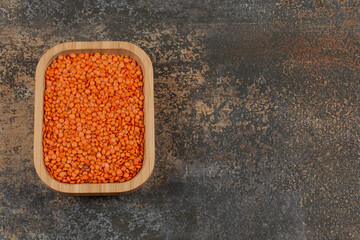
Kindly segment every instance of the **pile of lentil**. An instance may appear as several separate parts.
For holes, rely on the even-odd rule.
[[[48,172],[59,181],[72,184],[79,183],[101,183],[124,182],[133,178],[142,167],[144,151],[144,117],[143,106],[144,102],[143,85],[143,77],[141,68],[136,61],[125,55],[80,53],[80,54],[71,53],[65,56],[60,55],[51,63],[45,74],[45,81],[43,141],[44,161]]]

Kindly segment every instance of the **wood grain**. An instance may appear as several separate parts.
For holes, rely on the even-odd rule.
[[[155,144],[154,121],[154,105],[153,82],[153,69],[151,60],[143,50],[135,45],[127,42],[72,42],[60,44],[47,51],[41,58],[36,68],[35,83],[35,100],[34,143],[34,165],[37,173],[41,180],[50,188],[61,193],[73,195],[109,195],[129,192],[137,189],[143,185],[149,178],[153,170],[155,162]],[[48,172],[44,164],[42,143],[43,137],[42,131],[43,125],[43,113],[45,82],[45,72],[47,68],[58,55],[66,55],[72,52],[79,53],[93,53],[98,52],[112,54],[127,55],[136,60],[141,67],[143,72],[144,86],[144,94],[145,98],[144,103],[145,146],[144,153],[144,160],[142,168],[136,176],[129,181],[121,183],[95,183],[69,184],[60,182],[53,178]]]

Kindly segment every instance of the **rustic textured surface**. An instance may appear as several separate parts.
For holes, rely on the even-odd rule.
[[[285,239],[360,239],[360,212],[359,201],[360,181],[359,115],[360,10],[358,1],[334,0],[293,1],[289,0],[195,1],[109,1],[97,0],[78,3],[71,1],[32,1],[6,0],[0,2],[0,239],[7,239]],[[152,178],[143,188],[129,195],[112,197],[68,197],[52,192],[41,183],[35,172],[32,161],[32,150],[34,99],[34,77],[37,61],[46,50],[60,42],[82,40],[116,40],[129,41],[142,47],[152,58],[155,74],[156,166]]]

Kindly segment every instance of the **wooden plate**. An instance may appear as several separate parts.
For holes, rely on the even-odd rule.
[[[133,44],[125,42],[70,42],[57,45],[46,52],[41,58],[36,68],[35,85],[35,100],[34,143],[34,165],[37,173],[41,180],[49,187],[54,190],[65,194],[76,195],[110,195],[123,193],[132,191],[143,185],[149,178],[153,170],[155,161],[155,145],[154,122],[153,77],[153,69],[151,60],[145,52],[140,48]],[[43,138],[42,130],[43,126],[44,99],[45,81],[45,72],[47,68],[58,55],[67,55],[72,52],[79,53],[93,53],[97,52],[110,54],[127,55],[138,62],[141,67],[143,72],[144,90],[144,119],[145,131],[144,140],[145,138],[144,160],[142,168],[134,178],[129,181],[121,183],[93,183],[69,184],[60,182],[52,177],[48,172],[44,163],[42,142]]]

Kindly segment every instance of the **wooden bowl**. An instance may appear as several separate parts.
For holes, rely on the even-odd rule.
[[[113,195],[132,191],[143,185],[149,178],[153,170],[155,161],[155,145],[154,122],[153,77],[153,69],[151,60],[145,52],[140,48],[133,44],[125,42],[70,42],[57,45],[46,52],[41,58],[36,68],[35,85],[35,99],[34,142],[34,165],[37,173],[41,180],[50,188],[61,193],[73,195]],[[43,125],[45,78],[45,71],[52,62],[59,55],[67,55],[72,52],[79,53],[93,53],[97,52],[110,54],[127,55],[136,61],[141,67],[143,72],[144,90],[144,117],[145,133],[144,138],[145,142],[144,151],[144,159],[142,168],[134,178],[129,181],[121,183],[91,183],[73,184],[63,183],[53,178],[48,172],[44,163],[43,150],[42,142],[43,138],[42,130]]]

